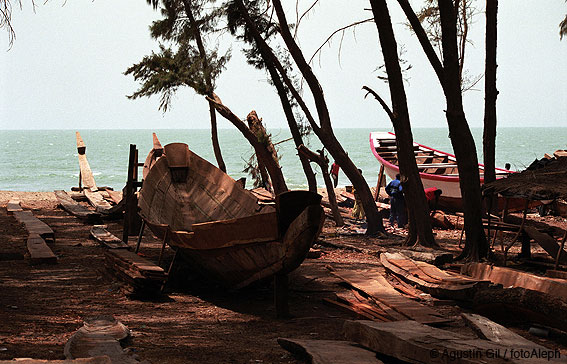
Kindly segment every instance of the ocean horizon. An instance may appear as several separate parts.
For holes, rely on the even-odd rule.
[[[134,143],[139,151],[139,161],[143,162],[152,145],[152,132],[156,132],[163,146],[174,141],[188,143],[190,149],[211,163],[216,164],[211,144],[210,129],[118,129],[79,129],[3,130],[0,137],[0,190],[29,191],[51,191],[59,189],[67,190],[78,185],[79,169],[75,137],[75,131],[79,131],[87,147],[86,153],[97,184],[120,190],[126,182],[129,146]],[[510,162],[512,170],[522,170],[534,160],[542,158],[545,153],[551,153],[559,149],[567,149],[567,127],[500,127],[497,132],[496,149],[496,166],[501,167]],[[393,131],[385,128],[336,128],[335,134],[356,165],[361,169],[370,186],[376,185],[379,165],[370,150],[369,137],[370,131]],[[253,152],[252,148],[238,130],[222,128],[219,132],[219,139],[228,174],[235,179],[247,176],[247,187],[251,187],[250,178],[243,171],[245,163]],[[274,143],[283,142],[277,145],[282,171],[290,189],[305,189],[307,184],[292,141],[283,141],[291,137],[288,129],[268,129]],[[414,141],[436,149],[452,153],[451,143],[446,127],[413,128]],[[482,128],[471,128],[476,144],[479,161],[482,164]],[[321,145],[314,134],[305,140],[311,150],[321,149]],[[351,184],[343,173],[339,173],[339,186]],[[313,164],[320,187],[324,186],[319,167]]]

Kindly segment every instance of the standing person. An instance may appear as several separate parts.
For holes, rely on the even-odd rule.
[[[354,188],[353,190],[353,194],[355,198],[355,201],[352,212],[352,217],[356,219],[356,220],[363,219],[365,218],[365,214],[360,197],[356,190]],[[362,170],[358,169],[358,170],[362,176]]]
[[[334,187],[336,188],[338,183],[338,177],[340,166],[335,162],[331,165],[330,174],[333,180]]]
[[[391,226],[393,227],[396,220],[399,228],[404,228],[406,224],[406,212],[405,201],[402,189],[402,185],[400,179],[400,174],[397,174],[395,180],[393,180],[387,185],[385,190],[390,197],[390,216],[389,221]]]

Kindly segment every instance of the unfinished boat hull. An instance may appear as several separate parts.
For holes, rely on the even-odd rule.
[[[259,205],[256,197],[219,169],[190,151],[185,144],[175,143],[165,146],[163,156],[157,159],[147,173],[139,197],[140,213],[147,225],[158,238],[163,239],[176,249],[195,271],[228,287],[241,288],[254,282],[268,278],[276,274],[285,274],[297,268],[303,261],[320,231],[324,217],[323,210],[320,204],[321,196],[307,191],[292,191],[277,196],[275,205]]]
[[[423,186],[425,189],[434,187],[443,190],[439,200],[439,207],[457,211],[462,210],[462,197],[460,187],[460,180],[455,156],[414,142],[414,151],[418,165]],[[397,153],[394,134],[389,132],[372,132],[370,135],[370,144],[372,152],[380,164],[384,166],[384,172],[393,180],[399,172],[399,168],[397,164]],[[496,168],[497,179],[514,172],[499,168]],[[479,164],[480,182],[483,184],[484,165]],[[519,201],[513,205],[519,205],[518,207],[523,208],[523,203]],[[499,201],[499,208],[504,205],[503,201]],[[514,207],[509,204],[509,208]]]

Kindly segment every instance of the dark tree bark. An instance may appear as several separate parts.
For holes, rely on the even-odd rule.
[[[446,116],[448,124],[451,141],[457,161],[460,179],[460,186],[464,210],[466,239],[465,248],[459,259],[476,261],[487,256],[488,252],[488,244],[483,230],[480,182],[476,147],[465,116],[462,101],[459,59],[458,58],[457,33],[457,11],[452,0],[438,0],[442,32],[443,64],[441,63],[415,13],[407,0],[397,0],[400,5],[418,38],[423,49],[439,79],[441,85],[443,89],[447,104]]]
[[[385,232],[382,221],[368,184],[334,135],[328,110],[323,91],[316,77],[311,68],[305,59],[301,50],[295,41],[290,31],[282,5],[280,0],[273,0],[273,5],[278,18],[280,29],[280,33],[290,53],[307,84],[312,94],[317,112],[320,126],[316,124],[312,116],[306,115],[312,126],[314,131],[328,151],[343,170],[359,194],[366,215],[368,226],[366,233],[370,235]],[[296,98],[299,104],[305,111],[305,104]]]
[[[206,99],[210,102],[212,102],[218,112],[235,126],[244,136],[253,147],[259,162],[265,166],[270,176],[275,195],[288,191],[283,175],[279,166],[274,159],[272,152],[265,144],[258,140],[257,136],[241,121],[239,117],[232,112],[229,108],[225,106],[217,95],[213,93],[213,98],[207,96]]]
[[[213,98],[213,89],[212,80],[210,76],[208,56],[207,55],[200,32],[199,25],[194,17],[192,10],[192,0],[183,0],[184,9],[190,24],[195,29],[195,39],[199,53],[203,63],[203,72],[207,88],[206,96]],[[214,154],[218,165],[221,170],[226,173],[226,166],[223,159],[218,138],[217,123],[214,103],[209,102],[209,107],[211,126],[211,135]]]
[[[485,108],[484,121],[483,144],[484,163],[485,167],[484,172],[484,182],[488,183],[496,180],[495,165],[495,143],[497,130],[496,129],[497,124],[496,105],[497,97],[498,93],[496,85],[497,63],[496,57],[497,43],[497,20],[498,0],[486,0],[486,50],[485,73]]]
[[[484,232],[482,222],[482,204],[478,163],[475,143],[469,128],[463,109],[457,43],[456,25],[457,14],[452,0],[439,0],[439,6],[442,32],[443,60],[445,75],[443,82],[447,104],[446,116],[449,128],[450,136],[457,161],[465,220],[466,243],[460,258],[466,260],[476,261],[487,256],[489,247]]]
[[[396,136],[397,153],[398,157],[401,177],[406,202],[409,207],[409,233],[406,243],[411,244],[419,243],[426,246],[437,246],[432,231],[429,210],[422,183],[417,166],[413,146],[413,141],[406,95],[398,55],[398,50],[387,5],[385,0],[370,0],[372,10],[379,35],[380,43],[385,64],[392,103],[392,112],[389,112]]]
[[[250,130],[256,137],[257,140],[262,143],[271,154],[273,160],[277,168],[280,168],[278,157],[274,146],[266,130],[261,121],[258,117],[256,112],[253,109],[248,115],[246,119]],[[263,161],[258,158],[258,167],[260,171],[261,177],[265,187],[269,190],[271,189],[271,183],[268,177],[268,171],[267,167]]]

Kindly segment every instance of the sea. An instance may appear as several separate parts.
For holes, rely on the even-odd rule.
[[[75,130],[0,130],[0,190],[23,191],[41,191],[66,190],[78,185],[79,171],[75,134]],[[152,145],[152,132],[156,132],[163,146],[172,142],[182,142],[187,144],[191,150],[215,165],[209,129],[114,130],[79,130],[86,145],[86,154],[98,186],[108,186],[120,191],[126,183],[130,144],[135,144],[139,151],[139,161],[143,162]],[[496,166],[501,167],[510,162],[512,170],[522,170],[536,159],[542,158],[545,153],[551,153],[559,149],[567,149],[567,128],[555,127],[509,127],[497,129]],[[379,164],[371,152],[369,141],[370,131],[392,131],[385,129],[354,129],[336,129],[335,134],[353,161],[362,171],[370,187],[377,184]],[[236,129],[220,129],[219,136],[222,152],[229,175],[235,179],[248,176],[243,170],[253,151],[244,137]],[[288,130],[284,129],[268,130],[281,158],[280,162],[287,185],[292,189],[303,189],[307,187],[306,181]],[[446,128],[413,128],[414,141],[439,150],[453,152]],[[482,128],[472,128],[479,160],[482,164]],[[313,134],[305,140],[311,150],[320,150],[321,144]],[[339,173],[339,187],[351,184],[343,173]],[[314,165],[320,187],[325,186],[318,166]],[[252,181],[247,177],[247,187],[251,187]]]

